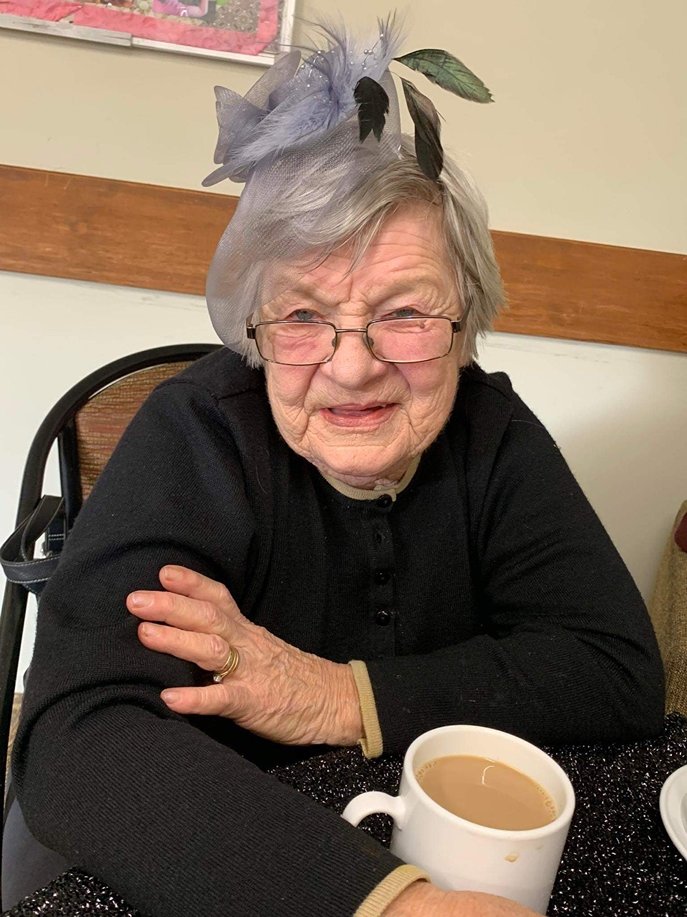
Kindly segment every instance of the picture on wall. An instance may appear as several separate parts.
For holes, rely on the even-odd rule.
[[[111,44],[140,47],[268,64],[272,63],[275,54],[291,42],[295,0],[0,0],[0,27]]]

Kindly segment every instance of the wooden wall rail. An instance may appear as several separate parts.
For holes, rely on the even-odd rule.
[[[214,247],[235,207],[236,197],[0,165],[0,270],[13,271],[202,295],[205,275]],[[687,255],[617,247],[505,232],[492,233],[509,297],[509,307],[496,324],[499,331],[687,352]]]

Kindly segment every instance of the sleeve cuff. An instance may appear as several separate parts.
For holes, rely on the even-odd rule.
[[[364,900],[355,912],[354,917],[380,917],[391,902],[397,898],[407,887],[419,880],[428,880],[428,877],[420,868],[406,864],[398,867],[381,881]]]
[[[353,660],[348,663],[352,670],[355,683],[358,694],[362,720],[363,734],[360,744],[365,758],[374,758],[380,756],[383,751],[383,740],[371,682],[365,661]]]

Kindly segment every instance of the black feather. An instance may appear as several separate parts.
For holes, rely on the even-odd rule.
[[[419,166],[427,177],[434,181],[438,180],[443,167],[443,149],[440,139],[440,122],[438,113],[432,101],[418,90],[412,83],[402,79],[402,83],[406,100],[411,117],[415,126],[415,151]]]
[[[355,86],[354,93],[354,98],[358,106],[358,113],[360,136],[360,143],[364,141],[371,131],[380,142],[389,107],[389,98],[387,93],[379,83],[368,77],[362,77]]]

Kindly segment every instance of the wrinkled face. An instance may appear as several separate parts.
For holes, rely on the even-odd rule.
[[[399,480],[415,457],[427,449],[447,421],[456,391],[464,334],[456,334],[450,354],[436,360],[413,364],[394,364],[377,361],[367,349],[362,334],[338,334],[338,349],[330,362],[312,366],[265,365],[269,399],[276,424],[288,445],[325,473],[351,485],[364,488]],[[268,290],[283,291],[261,308],[259,319],[328,320],[340,328],[360,328],[373,319],[421,314],[459,317],[462,310],[435,214],[428,205],[418,204],[398,211],[387,219],[362,261],[351,271],[351,251],[344,248],[312,268],[278,266],[268,282]]]

